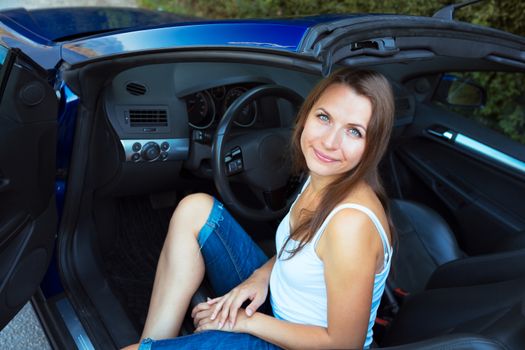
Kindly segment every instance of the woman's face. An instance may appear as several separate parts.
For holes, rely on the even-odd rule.
[[[308,168],[313,176],[333,177],[347,172],[355,167],[361,160],[365,147],[366,132],[372,113],[372,104],[368,98],[357,94],[347,86],[337,83],[329,86],[314,105],[308,114],[300,140],[301,146]]]

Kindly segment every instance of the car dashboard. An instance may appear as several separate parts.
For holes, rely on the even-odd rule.
[[[113,174],[107,173],[105,184],[109,192],[116,191],[125,193],[158,190],[163,189],[179,175],[183,169],[198,177],[211,179],[213,175],[211,169],[211,146],[217,125],[230,105],[245,92],[254,87],[265,84],[285,85],[305,97],[320,77],[316,75],[277,67],[238,63],[212,62],[177,62],[143,65],[124,70],[117,74],[103,92],[103,108],[106,121],[115,142],[107,142],[105,150],[115,155],[109,161],[113,162]],[[254,129],[261,129],[292,125],[296,114],[292,107],[278,99],[270,97],[256,100],[238,113],[231,128],[230,133],[244,133]],[[414,100],[409,96],[401,96],[398,105],[405,105],[406,110],[396,119],[401,120],[413,114]],[[148,179],[148,186],[144,186],[144,178]],[[105,146],[99,145],[100,154]]]

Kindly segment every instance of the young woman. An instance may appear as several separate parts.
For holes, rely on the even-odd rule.
[[[291,146],[297,170],[308,172],[309,177],[296,201],[277,229],[276,240],[277,255],[268,259],[217,200],[205,194],[194,194],[183,199],[174,212],[158,265],[148,314],[141,343],[128,347],[144,349],[267,349],[286,348],[308,349],[367,348],[372,342],[372,327],[388,273],[392,254],[390,221],[386,212],[386,199],[378,174],[378,164],[387,146],[393,122],[394,106],[392,90],[387,80],[379,73],[366,70],[343,69],[322,80],[309,95],[298,114]],[[205,271],[218,297],[198,305],[191,311],[196,330],[193,335],[176,338],[191,298],[203,279]]]

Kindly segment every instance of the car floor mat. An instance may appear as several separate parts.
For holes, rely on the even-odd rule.
[[[132,197],[119,200],[117,206],[116,233],[113,245],[104,256],[105,266],[110,287],[121,303],[135,327],[140,332],[144,325],[146,317],[158,259],[167,231],[173,208],[153,209],[148,197]]]

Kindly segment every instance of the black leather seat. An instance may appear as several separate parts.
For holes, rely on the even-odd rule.
[[[508,349],[507,347],[498,341],[480,335],[472,334],[454,334],[450,335],[442,336],[426,340],[397,346],[386,347],[380,349],[397,350],[474,350],[495,350]]]
[[[521,249],[511,250],[480,256],[468,256],[459,247],[452,231],[446,222],[433,210],[423,205],[408,201],[395,199],[390,202],[391,215],[398,237],[392,271],[389,280],[393,288],[398,287],[413,294],[428,289],[461,286],[476,285],[508,280],[525,276],[525,249]]]
[[[411,292],[404,302],[390,327],[381,342],[382,348],[389,349],[525,349],[525,249],[520,249],[473,257],[469,257],[459,248],[452,232],[444,220],[431,209],[416,203],[399,200],[392,200],[391,205],[392,218],[398,235],[397,256],[393,261],[393,271],[389,279],[394,287],[400,287]]]
[[[412,295],[405,301],[381,343],[382,347],[406,344],[425,340],[430,347],[432,340],[437,341],[443,345],[443,336],[447,335],[461,337],[477,336],[484,337],[499,345],[503,349],[525,349],[525,277],[517,279],[480,285],[431,289]],[[450,349],[457,349],[449,345],[456,342],[459,338],[451,338],[455,339],[445,348]]]

